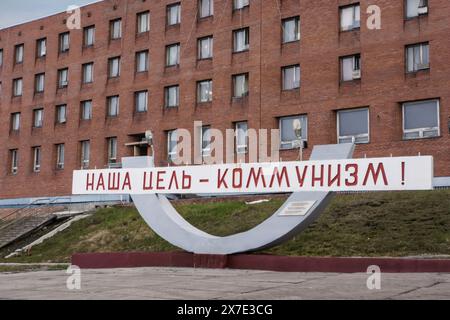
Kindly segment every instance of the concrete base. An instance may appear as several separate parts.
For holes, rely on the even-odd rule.
[[[370,265],[378,265],[382,272],[393,273],[401,273],[450,272],[450,259],[424,259],[402,258],[346,258],[324,257],[295,257],[264,255],[202,255],[179,252],[168,252],[164,253],[101,253],[73,254],[71,263],[85,269],[123,268],[146,267],[173,267],[229,269],[264,270],[269,271],[300,272],[358,273],[365,272]]]

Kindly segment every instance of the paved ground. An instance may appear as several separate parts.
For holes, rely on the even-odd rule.
[[[0,299],[450,299],[450,274],[381,274],[381,290],[368,290],[366,284],[367,274],[287,273],[260,271],[230,270],[215,270],[152,268],[141,268],[139,269],[122,269],[82,270],[81,279],[81,290],[68,290],[66,286],[67,275],[64,271],[42,271],[23,273],[0,273]]]

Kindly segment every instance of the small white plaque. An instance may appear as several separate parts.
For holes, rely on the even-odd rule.
[[[305,216],[310,210],[314,205],[317,201],[302,201],[298,202],[290,202],[279,214],[279,216]]]

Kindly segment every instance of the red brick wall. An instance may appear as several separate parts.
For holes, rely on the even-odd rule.
[[[115,1],[109,0],[84,7],[82,11],[82,26],[96,25],[95,47],[82,50],[82,30],[71,30],[70,52],[65,56],[58,56],[58,34],[67,30],[63,20],[68,14],[61,14],[0,30],[0,46],[4,51],[4,65],[0,72],[2,87],[0,113],[0,198],[71,194],[71,171],[80,167],[79,140],[91,140],[91,168],[104,168],[106,161],[106,137],[118,136],[118,156],[130,156],[132,151],[124,146],[130,135],[150,129],[154,131],[158,165],[165,165],[166,149],[165,129],[192,128],[195,119],[220,129],[231,128],[234,121],[248,120],[250,128],[278,128],[277,116],[308,114],[308,145],[307,157],[313,145],[336,143],[336,109],[370,106],[370,144],[356,146],[356,157],[423,155],[435,155],[435,176],[450,176],[450,137],[447,123],[450,118],[450,2],[446,0],[430,0],[430,15],[404,22],[403,1],[379,0],[361,0],[361,31],[340,33],[338,7],[353,2],[348,0],[307,1],[291,0],[251,0],[251,8],[233,14],[231,0],[215,0],[215,17],[196,21],[197,0],[182,0],[182,22],[180,27],[165,28],[166,6],[174,0],[139,0]],[[402,141],[401,101],[440,98],[441,137],[423,140]],[[431,70],[411,76],[404,75],[404,45],[430,41]],[[362,53],[362,80],[356,83],[339,85],[339,57],[354,53]],[[281,45],[280,18],[301,16],[301,42]],[[297,92],[281,92],[281,67],[299,63],[301,67],[301,89]],[[231,102],[231,75],[244,72],[250,73],[250,94],[244,103]],[[250,26],[250,51],[238,54],[232,54],[232,29]],[[210,105],[196,106],[196,81],[213,78],[214,98]],[[212,34],[214,38],[214,60],[197,62],[197,38]],[[163,111],[164,85],[180,84],[180,108]],[[368,30],[365,25],[365,10],[370,3],[382,8],[382,30]],[[165,69],[165,45],[181,41],[181,63],[179,68]],[[150,49],[150,70],[148,74],[134,75],[135,51]],[[149,111],[143,115],[134,115],[134,91],[149,89]],[[136,37],[136,13],[146,10],[151,12],[151,29],[148,35]],[[106,121],[106,96],[120,94],[120,117]],[[122,55],[121,77],[116,81],[107,81],[107,59]],[[113,42],[109,41],[109,20],[122,17],[123,39]],[[81,64],[95,61],[94,84],[81,86]],[[69,67],[69,88],[63,92],[56,92],[56,69]],[[88,123],[80,123],[80,101],[93,99],[93,119]],[[43,97],[33,97],[34,74],[46,72],[46,89]],[[63,103],[68,105],[68,123],[63,126],[54,126],[55,106]],[[55,170],[55,143],[66,143],[65,170]],[[43,105],[45,111],[43,129],[32,130],[32,108]],[[41,173],[33,173],[31,146],[43,146]],[[19,148],[19,173],[13,177],[9,172],[9,151],[13,148]],[[35,61],[36,40],[47,36],[47,56],[45,61]],[[23,66],[13,67],[14,44],[25,43],[25,61]],[[22,99],[12,99],[12,78],[24,77],[24,93]],[[10,113],[21,111],[21,132],[17,135],[10,135]],[[283,160],[295,159],[297,151],[281,151]]]

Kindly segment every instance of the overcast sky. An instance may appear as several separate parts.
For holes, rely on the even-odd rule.
[[[97,0],[0,0],[0,28],[2,28],[39,18],[56,13],[66,11],[69,5],[84,5],[99,1]]]

